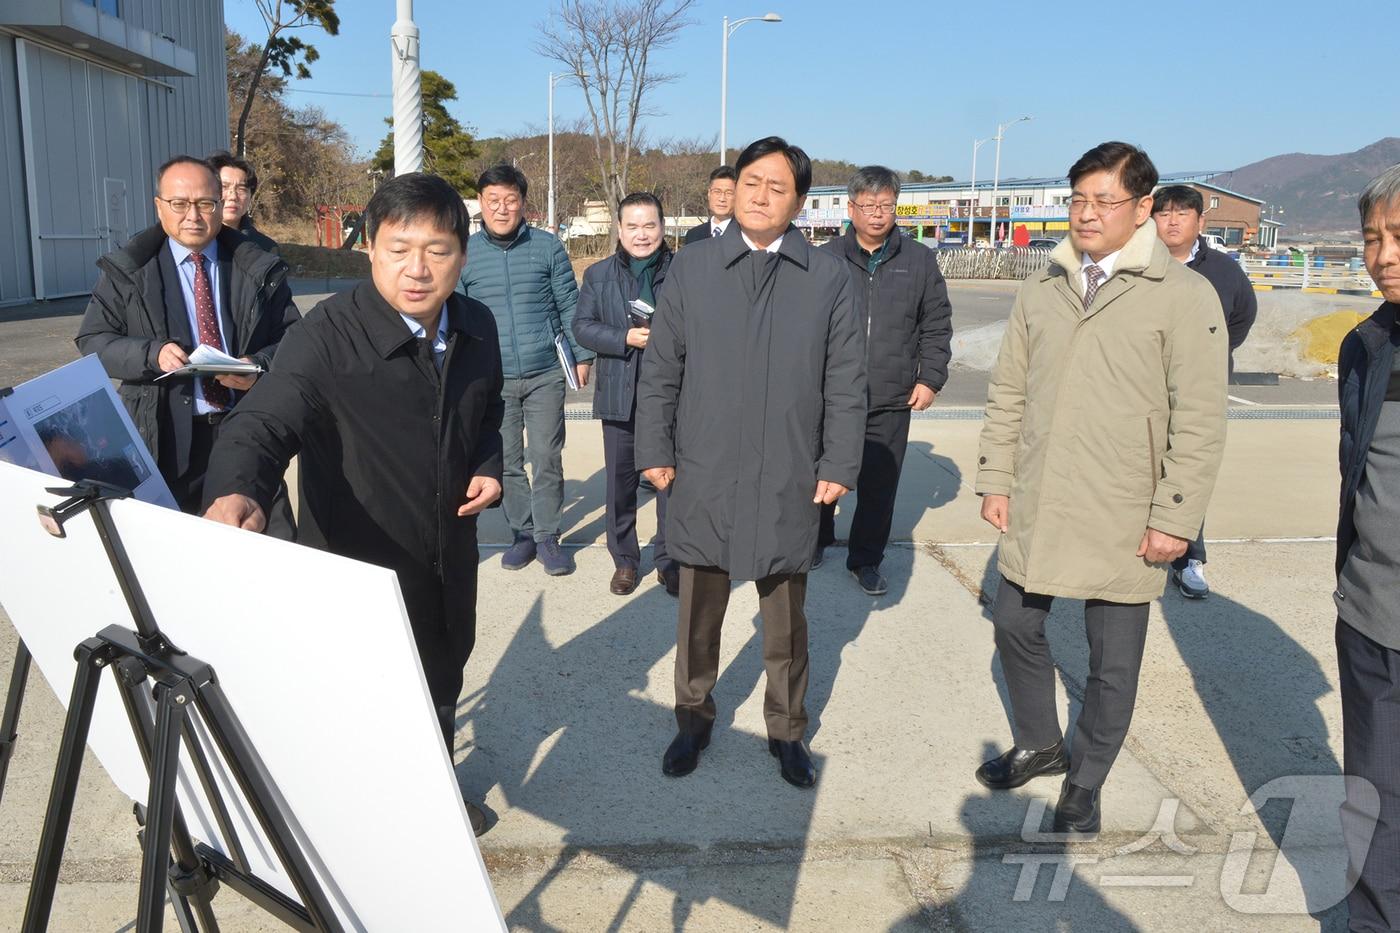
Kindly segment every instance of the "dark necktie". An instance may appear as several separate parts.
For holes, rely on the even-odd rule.
[[[205,267],[206,257],[201,253],[191,253],[188,260],[195,264],[194,290],[196,317],[198,328],[198,342],[222,350],[223,344],[207,271]],[[205,400],[209,405],[221,409],[226,409],[232,405],[232,391],[214,379],[202,379],[201,383]]]
[[[1087,311],[1091,306],[1098,290],[1105,279],[1103,271],[1098,265],[1092,263],[1085,268],[1085,289],[1083,299],[1083,307]]]
[[[724,231],[719,226],[715,226],[712,230],[712,237],[720,237]]]

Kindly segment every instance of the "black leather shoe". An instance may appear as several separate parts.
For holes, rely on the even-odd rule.
[[[679,597],[680,579],[679,570],[673,567],[657,570],[657,580],[664,587],[667,594],[673,597]]]
[[[710,730],[700,733],[679,732],[667,749],[663,757],[662,770],[665,775],[675,777],[688,775],[696,769],[701,751],[709,746]]]
[[[1062,741],[1047,749],[1039,750],[1029,750],[1014,746],[1006,753],[981,765],[976,772],[976,779],[985,786],[992,789],[1012,789],[1023,785],[1038,776],[1065,774],[1069,768],[1069,760]]]
[[[802,741],[792,741],[778,740],[769,738],[769,753],[779,759],[781,775],[785,781],[797,787],[808,788],[814,786],[817,775],[808,750]]]
[[[1053,819],[1053,832],[1079,835],[1092,837],[1099,833],[1101,821],[1100,788],[1096,787],[1091,789],[1081,787],[1065,779]]]
[[[485,814],[477,805],[470,801],[464,799],[465,808],[469,818],[469,822],[475,837],[480,837],[487,831],[487,820]]]

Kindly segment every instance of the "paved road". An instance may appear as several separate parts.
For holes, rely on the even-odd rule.
[[[988,367],[999,339],[999,325],[1008,318],[1018,282],[950,282],[950,298],[954,309],[955,359],[948,383],[940,398],[940,405],[982,407],[986,397],[987,371],[958,364],[958,356],[966,352],[973,362]],[[0,310],[0,385],[12,385],[40,374],[77,357],[72,342],[86,298],[73,298]],[[1232,404],[1240,407],[1283,405],[1336,405],[1335,382],[1329,378],[1313,380],[1283,378],[1274,386],[1231,386]],[[1274,309],[1295,318],[1300,303],[1313,314],[1336,310],[1369,311],[1374,303],[1369,299],[1277,292],[1260,294],[1262,320]],[[353,286],[353,280],[304,279],[293,282],[297,305],[306,312],[331,291]],[[570,405],[591,405],[592,392],[591,386],[569,396]],[[1247,361],[1251,344],[1247,342],[1240,358]]]

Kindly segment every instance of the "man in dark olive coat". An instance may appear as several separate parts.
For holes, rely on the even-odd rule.
[[[719,640],[732,579],[755,581],[760,595],[767,683],[764,708],[769,744],[785,781],[810,788],[817,777],[803,739],[807,723],[803,702],[807,684],[806,577],[815,547],[820,507],[853,488],[859,472],[865,428],[864,339],[852,300],[850,279],[838,259],[812,248],[792,223],[810,186],[811,164],[803,151],[774,136],[751,144],[739,158],[735,221],[722,236],[693,244],[677,255],[651,328],[637,400],[636,462],[658,489],[671,488],[667,522],[668,551],[681,564],[676,691],[677,736],[663,757],[663,772],[676,777],[692,772],[709,741],[716,710],[710,693],[717,679]]]
[[[260,379],[221,430],[204,486],[209,518],[258,531],[287,461],[300,452],[300,541],[396,571],[430,694],[450,750],[464,667],[474,645],[477,568],[476,516],[500,497],[502,486],[502,368],[494,318],[483,304],[453,293],[465,259],[469,222],[461,197],[440,177],[410,172],[381,185],[364,210],[372,280],[322,301],[281,343],[275,368]],[[468,802],[468,814],[478,835],[485,826],[481,811]]]

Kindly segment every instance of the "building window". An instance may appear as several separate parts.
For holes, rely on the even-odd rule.
[[[811,208],[809,209],[815,210],[819,209],[819,199],[813,198],[811,201]]]
[[[1032,196],[1027,195],[1025,196],[1015,196],[1015,204],[1018,206],[1030,206],[1032,203]]]
[[[82,0],[85,4],[96,8],[103,13],[115,17],[120,17],[119,6],[119,0]]]
[[[999,196],[997,199],[997,206],[1001,207],[1010,206],[1010,196]]]
[[[841,202],[841,198],[839,197],[833,197],[833,201],[832,203],[834,208],[839,207]]]
[[[1209,203],[1209,209],[1217,209],[1220,205],[1220,200],[1218,196],[1211,196]]]
[[[1231,227],[1226,228],[1224,240],[1226,245],[1235,246],[1242,245],[1244,237],[1244,229],[1239,227]]]
[[[1064,206],[1069,204],[1070,199],[1070,195],[1058,195],[1053,197],[1052,204],[1056,206]]]

